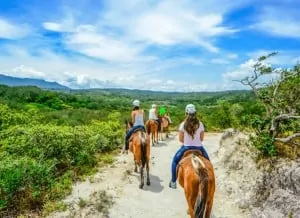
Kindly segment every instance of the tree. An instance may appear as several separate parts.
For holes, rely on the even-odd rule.
[[[294,134],[284,138],[280,138],[280,129],[279,127],[281,122],[294,119],[295,120],[300,119],[299,113],[300,103],[299,99],[300,93],[300,65],[298,64],[292,69],[288,69],[274,68],[265,63],[267,59],[278,54],[276,51],[265,56],[260,57],[253,66],[253,70],[252,75],[246,77],[241,80],[237,80],[242,84],[250,87],[259,101],[263,104],[266,114],[266,119],[267,123],[264,127],[264,130],[268,132],[269,136],[273,138],[277,141],[292,143],[292,139],[296,137],[300,137],[300,134],[296,129]],[[265,76],[272,76],[275,75],[276,77],[268,82],[262,82],[262,78]]]

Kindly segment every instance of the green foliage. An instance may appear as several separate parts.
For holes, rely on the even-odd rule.
[[[254,99],[254,95],[247,91],[234,91],[210,93],[173,93],[121,90],[104,90],[70,91],[70,93],[45,91],[35,87],[9,87],[0,85],[0,200],[0,211],[10,208],[14,208],[18,211],[25,211],[44,208],[46,213],[56,208],[65,208],[56,201],[71,192],[72,182],[91,172],[97,166],[98,162],[109,164],[115,160],[108,152],[112,151],[120,146],[124,141],[125,128],[123,124],[125,119],[130,118],[133,99],[140,99],[147,116],[152,103],[159,105],[164,104],[173,121],[172,125],[175,129],[184,118],[184,109],[187,104],[192,103],[196,105],[199,116],[208,131],[214,130],[218,131],[228,127],[235,127],[242,128],[250,126],[253,117],[260,117],[264,112],[261,105]]]
[[[252,139],[253,144],[260,151],[263,156],[273,156],[278,154],[275,142],[278,141],[280,142],[285,141],[277,138],[290,136],[299,131],[300,124],[299,120],[300,104],[299,98],[300,94],[300,65],[298,64],[292,69],[276,69],[264,63],[271,56],[277,55],[277,51],[270,54],[259,58],[253,67],[253,74],[244,78],[240,82],[245,85],[250,86],[262,106],[263,104],[264,110],[263,116],[254,116],[251,122],[251,126],[255,128],[257,136]],[[272,73],[278,75],[278,78],[267,83],[262,83],[260,80],[261,77]],[[289,143],[293,144],[290,139]]]
[[[71,191],[72,180],[76,179],[97,166],[97,153],[111,151],[117,148],[123,141],[123,130],[120,121],[120,113],[112,113],[107,117],[108,121],[104,121],[94,120],[86,124],[72,126],[64,125],[59,125],[43,120],[44,116],[35,108],[31,108],[27,111],[12,109],[5,105],[0,105],[1,120],[0,145],[0,211],[6,208],[13,208],[19,211],[24,211],[42,207],[47,202],[51,202],[64,196]]]
[[[277,149],[274,143],[274,138],[269,136],[270,135],[266,132],[261,132],[260,134],[254,137],[250,137],[252,138],[250,139],[254,147],[256,147],[262,156],[269,157],[275,156],[277,153]]]

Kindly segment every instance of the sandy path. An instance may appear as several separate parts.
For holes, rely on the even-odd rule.
[[[151,179],[151,186],[145,186],[144,190],[138,189],[139,179],[138,174],[133,174],[127,177],[129,182],[124,186],[123,191],[120,196],[116,201],[116,203],[110,210],[110,218],[117,218],[122,217],[125,218],[137,218],[141,217],[146,218],[158,217],[165,218],[170,217],[177,218],[190,217],[186,215],[187,205],[184,195],[183,190],[178,183],[177,190],[169,189],[168,185],[170,178],[170,171],[171,161],[174,154],[179,147],[177,136],[174,134],[172,138],[162,143],[156,147],[152,147],[151,154],[152,152]],[[228,199],[225,190],[221,190],[218,188],[218,184],[225,177],[222,173],[222,169],[218,166],[216,154],[215,154],[218,149],[221,134],[215,133],[207,133],[205,137],[204,143],[216,170],[215,171],[217,183],[213,213],[213,217],[231,218],[248,217],[240,211],[234,205],[234,199]]]
[[[133,172],[133,158],[131,153],[127,155],[120,155],[115,163],[110,167],[103,169],[95,175],[92,182],[88,181],[74,185],[72,194],[63,201],[70,205],[70,209],[64,212],[56,212],[49,217],[63,217],[67,218],[72,217],[90,217],[129,218],[153,218],[151,217],[160,218],[180,218],[189,217],[186,213],[187,205],[183,191],[179,183],[176,190],[168,188],[171,173],[171,162],[172,158],[179,146],[177,136],[174,132],[170,139],[168,139],[156,146],[151,148],[151,157],[152,157],[150,169],[151,178],[151,186],[144,186],[143,190],[138,188],[140,179],[138,174]],[[243,218],[248,216],[241,211],[235,206],[234,199],[230,199],[226,193],[219,184],[225,179],[227,179],[222,169],[222,165],[218,163],[216,152],[219,146],[219,141],[222,134],[218,133],[206,133],[204,143],[215,169],[216,180],[217,186],[214,200],[213,215],[214,218]],[[99,200],[93,199],[92,194],[104,190],[109,194],[113,196],[115,203],[110,209],[107,216],[102,215],[96,210]],[[92,202],[83,208],[78,207],[79,198]]]

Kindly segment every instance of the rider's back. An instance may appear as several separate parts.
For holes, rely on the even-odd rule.
[[[158,119],[156,115],[156,109],[152,108],[149,110],[149,120],[157,120]]]
[[[200,134],[203,130],[204,132],[204,127],[202,123],[203,122],[199,122],[200,125],[199,126],[194,135],[194,138],[192,138],[184,128],[184,123],[183,121],[180,125],[179,130],[180,131],[184,132],[184,146],[201,146],[203,145],[201,140],[200,138]]]
[[[144,118],[143,114],[144,116],[143,110],[139,110],[135,112],[135,121],[133,125],[134,126],[141,126],[139,125],[143,126],[144,124]]]

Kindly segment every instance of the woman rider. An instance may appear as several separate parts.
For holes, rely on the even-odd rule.
[[[161,122],[158,117],[158,114],[156,109],[156,105],[154,104],[152,104],[151,109],[149,111],[149,120],[154,120],[158,122],[158,128],[160,131]]]
[[[133,132],[138,129],[141,128],[145,131],[146,131],[144,124],[144,112],[141,108],[140,110],[140,101],[138,100],[134,100],[133,103],[133,108],[131,114],[131,120],[133,124],[132,128],[127,132],[125,139],[125,151],[127,152],[129,148],[129,141],[128,141]]]
[[[176,189],[176,170],[178,162],[179,162],[184,154],[185,151],[192,150],[200,150],[205,158],[209,160],[210,160],[206,151],[204,147],[203,146],[202,142],[204,138],[204,128],[203,124],[199,120],[196,115],[196,109],[194,105],[192,104],[188,104],[185,111],[186,113],[186,119],[180,124],[178,136],[179,136],[179,141],[182,145],[181,147],[176,153],[173,158],[171,171],[172,173],[172,178],[169,184],[170,189],[171,188]]]

